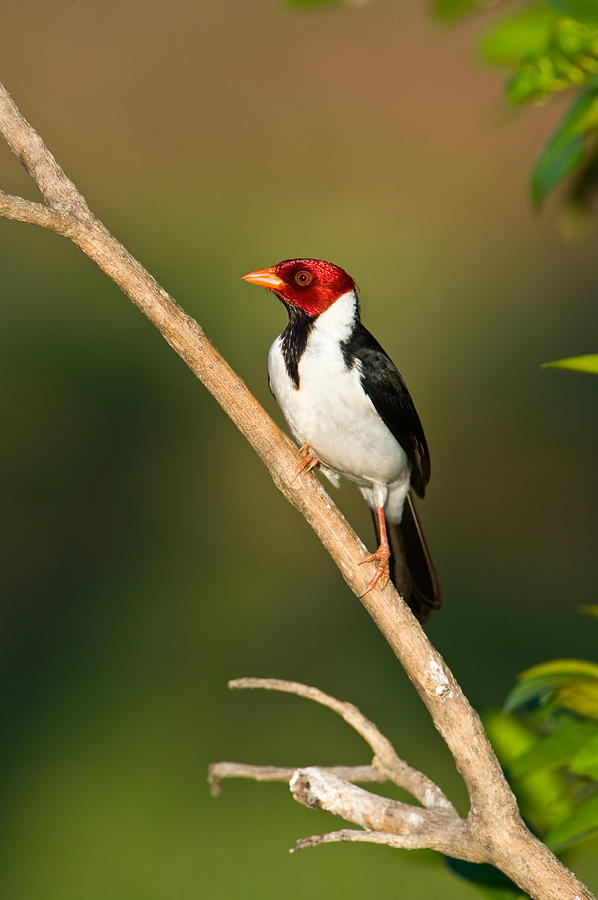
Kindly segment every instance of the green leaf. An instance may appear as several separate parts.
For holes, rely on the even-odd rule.
[[[591,24],[598,24],[598,5],[595,0],[548,0],[550,6],[563,15]]]
[[[533,204],[536,208],[540,207],[548,194],[566,175],[574,169],[583,158],[585,146],[585,138],[579,135],[560,141],[550,141],[541,152],[533,168],[530,186]]]
[[[480,49],[486,60],[496,65],[518,65],[531,55],[538,54],[547,47],[551,29],[557,14],[544,6],[525,10],[493,26],[485,35],[480,44]]]
[[[579,715],[598,720],[598,682],[592,679],[578,679],[559,688],[554,694],[553,701],[560,706]]]
[[[533,701],[541,705],[543,705],[548,702],[556,690],[555,679],[550,676],[544,676],[531,679],[517,684],[511,691],[507,697],[504,706],[505,713],[511,713],[523,706]],[[568,676],[573,679],[576,676]]]
[[[553,849],[559,849],[579,842],[593,836],[598,829],[598,793],[592,795],[576,806],[574,810],[560,823],[553,828],[546,837],[546,844]]]
[[[579,676],[591,678],[598,680],[598,664],[589,661],[576,659],[558,659],[538,664],[526,670],[519,675],[519,678],[524,681],[539,677],[549,676],[557,679],[566,676]]]
[[[585,743],[570,761],[569,768],[575,774],[589,777],[598,781],[598,734]]]
[[[538,738],[535,743],[512,761],[509,766],[509,773],[514,778],[519,778],[543,768],[554,768],[568,764],[572,757],[593,737],[598,737],[598,728],[593,724],[582,720],[570,719],[565,722],[551,734]]]
[[[598,665],[582,660],[569,660],[565,659],[552,661],[535,666],[521,673],[518,678],[519,682],[510,693],[506,699],[504,708],[505,712],[511,712],[533,700],[543,705],[563,686],[583,680],[595,681],[598,686]]]
[[[520,719],[496,710],[491,710],[483,712],[482,719],[485,728],[501,764],[508,766],[512,760],[531,747],[537,738],[537,731]]]
[[[520,61],[518,70],[508,82],[507,94],[512,103],[520,103],[541,98],[572,87],[578,89],[586,84],[596,86],[594,79],[598,69],[598,29],[575,19],[555,16],[547,30],[544,46],[538,51],[528,54]]]
[[[553,367],[585,372],[589,373],[598,374],[598,354],[590,354],[571,358],[567,358],[542,364],[542,368]],[[598,615],[598,611],[593,614]]]
[[[570,139],[557,144],[547,146],[538,159],[533,169],[530,188],[533,202],[536,208],[540,208],[546,197],[558,184],[561,180],[577,167],[583,158],[585,147],[585,138],[581,136],[576,136]]]
[[[564,818],[571,810],[572,806],[568,789],[570,783],[563,769],[541,769],[517,780],[513,785],[520,808],[526,820],[540,833],[544,833]],[[508,770],[513,759],[532,746],[538,740],[538,732],[521,719],[500,712],[492,711],[483,715],[484,726],[501,763]]]
[[[541,152],[533,169],[530,188],[534,205],[539,208],[547,195],[558,183],[583,157],[585,146],[586,136],[598,127],[598,87],[591,85],[572,104],[562,121]]]

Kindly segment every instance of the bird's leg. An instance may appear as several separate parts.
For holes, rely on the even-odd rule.
[[[390,550],[388,541],[384,511],[383,506],[376,506],[380,533],[380,544],[377,550],[363,559],[360,564],[371,562],[377,562],[378,566],[372,578],[361,595],[362,597],[375,587],[381,578],[381,586],[384,590],[389,580],[390,576],[389,560],[390,558]]]
[[[309,471],[319,464],[319,460],[311,454],[309,443],[304,443],[299,450],[302,460],[300,464],[297,467],[294,474],[293,481],[304,471],[310,472]]]

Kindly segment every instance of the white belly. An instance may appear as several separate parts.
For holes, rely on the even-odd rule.
[[[388,513],[391,520],[400,520],[404,497],[409,488],[410,468],[406,454],[378,415],[373,404],[361,387],[359,368],[348,369],[338,345],[323,344],[310,338],[299,363],[299,390],[288,376],[278,337],[272,345],[268,360],[268,369],[271,388],[296,439],[301,443],[309,443],[312,452],[326,467],[358,483],[367,502],[373,507],[378,502],[389,505]]]

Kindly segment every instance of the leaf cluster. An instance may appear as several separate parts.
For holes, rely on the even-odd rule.
[[[514,788],[528,780],[528,795],[524,804],[524,813],[552,850],[563,850],[598,835],[598,665],[591,662],[563,659],[541,664],[522,673],[505,706],[505,713],[527,710],[527,726],[538,733],[529,744],[508,761],[507,770]],[[529,780],[541,775],[543,784],[540,790],[529,792]]]
[[[588,206],[598,185],[598,0],[543,0],[543,2],[523,3],[515,13],[493,24],[483,37],[480,44],[481,52],[488,62],[514,69],[506,84],[506,96],[513,105],[543,101],[565,90],[573,94],[573,99],[558,125],[536,158],[530,177],[530,192],[533,205],[539,209],[550,192],[569,175],[575,174],[570,183],[565,201],[570,223],[584,220]],[[545,365],[598,374],[598,355],[592,354],[553,362]],[[451,18],[481,4],[460,0],[436,0],[436,13],[441,16]]]
[[[523,672],[508,697],[503,711],[486,714],[484,723],[529,827],[559,856],[566,856],[571,849],[598,836],[598,663],[574,659],[560,659],[537,665]],[[468,880],[482,894],[495,900],[514,900],[523,896],[518,888],[499,873],[487,867],[451,861],[449,867]],[[598,606],[588,606],[583,611],[598,617]]]
[[[506,97],[515,105],[546,100],[566,90],[573,95],[572,103],[540,153],[532,169],[530,192],[534,204],[538,209],[549,194],[567,175],[576,172],[577,176],[571,183],[567,198],[571,222],[586,208],[598,184],[598,32],[598,0],[519,0],[516,11],[498,19],[483,34],[479,43],[481,54],[490,64],[509,67],[512,71],[506,83]],[[438,18],[451,21],[489,5],[483,0],[433,0],[433,9]],[[358,0],[283,0],[289,7],[306,8],[355,5]]]
[[[544,101],[566,90],[574,96],[571,104],[538,156],[532,170],[530,188],[533,203],[538,209],[552,190],[568,175],[575,171],[578,175],[571,183],[566,203],[577,213],[587,205],[597,184],[598,154],[595,137],[598,132],[598,2],[594,0],[544,0],[519,3],[518,11],[496,21],[480,39],[481,54],[491,64],[508,67],[513,70],[506,83],[506,96],[514,104]],[[450,19],[480,4],[457,0],[436,0],[435,9],[439,16]]]

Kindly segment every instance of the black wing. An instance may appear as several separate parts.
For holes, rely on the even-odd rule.
[[[386,426],[401,445],[407,456],[412,468],[411,484],[416,493],[422,498],[430,476],[430,460],[426,441],[421,423],[408,390],[403,379],[390,358],[366,328],[358,321],[350,338],[342,344],[343,352],[347,366],[352,367],[355,358],[360,361],[362,371],[361,380],[363,387]]]

